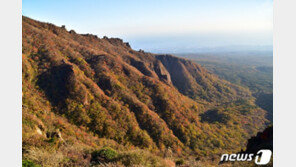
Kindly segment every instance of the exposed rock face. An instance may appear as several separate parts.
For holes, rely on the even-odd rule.
[[[71,34],[75,34],[77,33],[73,30],[70,30],[69,33]]]
[[[156,77],[155,73],[152,71],[146,63],[140,60],[138,60],[131,58],[130,60],[130,64],[136,68],[145,75],[151,77]]]
[[[199,65],[189,60],[176,57],[169,55],[156,55],[155,57],[160,60],[170,75],[171,80],[173,85],[182,93],[194,99],[199,98],[204,99],[208,101],[220,101],[224,99],[231,99],[236,100],[234,94],[239,94],[240,96],[247,97],[251,95],[237,86],[223,80],[220,81],[217,77],[213,75],[209,75],[209,73]]]
[[[178,90],[184,94],[191,95],[192,97],[195,93],[194,91],[193,93],[194,82],[195,82],[193,77],[190,74],[186,67],[179,58],[168,55],[160,55],[155,57],[161,61],[163,65],[164,65],[171,75],[171,79],[174,86],[178,88]]]
[[[130,48],[131,48],[130,44],[127,42],[126,41],[125,45]]]
[[[172,83],[170,74],[160,61],[156,61],[154,68],[155,71],[159,78],[160,79],[170,84]]]
[[[43,135],[43,134],[42,130],[38,127],[36,127],[36,131],[39,135]]]

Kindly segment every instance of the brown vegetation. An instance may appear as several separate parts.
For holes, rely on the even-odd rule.
[[[209,73],[197,64],[185,59],[178,58],[170,55],[157,55],[132,50],[128,43],[124,43],[121,39],[104,37],[102,39],[90,34],[77,34],[74,30],[68,31],[64,28],[23,17],[23,50],[22,54],[23,62],[23,158],[44,166],[91,166],[92,153],[105,147],[109,147],[117,151],[118,155],[107,163],[121,165],[169,166],[174,159],[182,157],[214,157],[226,151],[238,151],[245,143],[246,139],[264,127],[267,121],[264,117],[266,112],[256,106],[253,98],[248,90],[232,84]],[[56,135],[45,135],[45,134],[61,132],[62,139]],[[171,150],[171,155],[167,157],[167,150]],[[218,118],[207,118],[213,114]],[[218,111],[213,113],[208,111]]]

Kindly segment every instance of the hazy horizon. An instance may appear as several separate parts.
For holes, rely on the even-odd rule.
[[[168,53],[198,52],[218,50],[218,49],[227,50],[272,50],[273,38],[272,32],[273,18],[273,0],[214,0],[210,2],[203,0],[194,0],[184,1],[172,0],[151,1],[146,0],[142,1],[125,0],[127,1],[112,0],[106,1],[100,0],[96,1],[92,0],[88,1],[43,1],[23,0],[22,11],[23,15],[40,21],[49,22],[59,26],[66,25],[67,30],[73,29],[78,33],[91,33],[99,36],[118,37],[131,44],[132,48],[137,50],[142,49],[149,52]]]

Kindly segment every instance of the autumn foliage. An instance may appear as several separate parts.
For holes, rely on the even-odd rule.
[[[77,34],[74,30],[68,31],[63,27],[58,27],[52,24],[39,22],[23,16],[23,37],[22,41],[23,79],[23,157],[29,161],[45,166],[51,163],[41,159],[47,156],[54,159],[58,165],[72,166],[86,166],[101,159],[100,155],[105,154],[112,157],[104,160],[123,165],[133,165],[129,160],[133,158],[136,164],[152,164],[157,161],[156,167],[170,163],[170,159],[192,156],[205,157],[213,157],[226,151],[237,151],[245,145],[245,140],[266,125],[265,112],[254,104],[254,100],[249,91],[241,87],[220,79],[216,76],[209,73],[199,65],[189,60],[183,59],[169,55],[159,55],[133,50],[130,45],[117,38],[102,38],[89,34]],[[61,134],[61,136],[51,137],[45,136],[48,132]],[[56,153],[57,157],[50,157],[51,153]],[[109,150],[101,150],[107,146]],[[41,151],[45,154],[37,154]],[[145,159],[141,159],[141,154]]]

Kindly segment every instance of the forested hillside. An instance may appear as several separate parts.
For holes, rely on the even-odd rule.
[[[256,104],[268,112],[267,117],[271,122],[273,118],[273,60],[272,51],[250,51],[248,52],[233,52],[211,53],[189,54],[179,54],[178,56],[190,59],[198,63],[208,70],[212,73],[217,75],[221,78],[233,83],[240,85],[250,90],[252,94],[256,99]]]
[[[153,166],[174,166],[175,162],[180,165],[191,163],[214,163],[220,159],[219,155],[226,152],[236,152],[245,147],[248,138],[264,128],[269,122],[266,118],[266,111],[257,106],[254,98],[249,90],[221,79],[212,74],[195,62],[170,55],[159,55],[133,50],[129,44],[118,38],[99,37],[89,34],[79,34],[72,30],[67,30],[64,26],[60,27],[47,23],[43,23],[23,16],[22,33],[23,91],[23,163],[45,166],[83,166],[98,165],[105,163],[128,166],[136,165]]]

